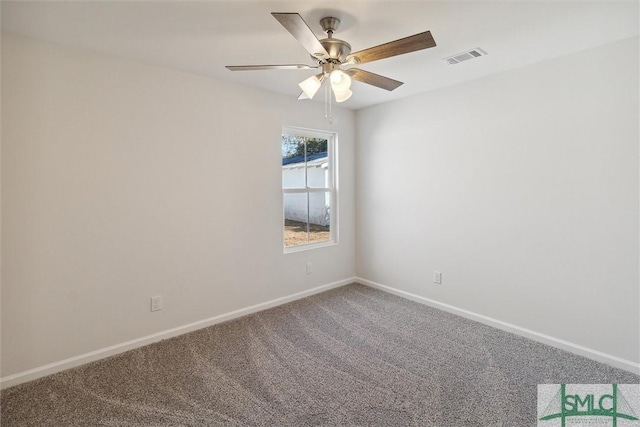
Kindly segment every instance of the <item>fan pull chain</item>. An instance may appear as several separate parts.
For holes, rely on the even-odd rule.
[[[325,87],[325,116],[326,120],[330,123],[333,123],[332,110],[331,88],[331,86],[328,81]]]

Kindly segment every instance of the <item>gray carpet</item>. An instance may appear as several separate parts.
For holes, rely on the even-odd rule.
[[[411,425],[449,427],[496,426],[536,426],[537,383],[639,383],[638,376],[370,288],[354,284],[178,337],[5,390],[1,395],[2,426],[254,426],[361,425],[374,426]]]

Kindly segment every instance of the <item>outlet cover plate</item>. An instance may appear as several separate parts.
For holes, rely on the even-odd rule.
[[[162,296],[155,296],[151,298],[151,311],[157,311],[162,310],[163,306]]]
[[[442,282],[442,273],[438,271],[434,271],[434,283],[437,284],[441,284]]]

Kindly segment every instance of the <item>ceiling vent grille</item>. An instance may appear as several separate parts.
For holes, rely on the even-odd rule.
[[[468,51],[457,54],[443,59],[447,63],[450,65],[456,64],[472,59],[487,55],[485,51],[479,48],[475,48]]]

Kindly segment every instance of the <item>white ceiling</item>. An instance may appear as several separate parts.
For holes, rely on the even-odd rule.
[[[356,51],[427,30],[431,30],[438,47],[361,65],[361,68],[405,82],[399,89],[389,92],[357,82],[353,86],[354,95],[342,106],[357,109],[450,85],[639,35],[639,5],[637,0],[624,2],[602,1],[589,2],[517,1],[488,2],[364,1],[317,2],[313,1],[235,1],[128,1],[98,2],[92,1],[66,2],[1,1],[2,31],[164,66],[274,91],[296,97],[299,93],[298,82],[313,74],[315,70],[303,70],[234,72],[224,69],[225,65],[309,63],[307,53],[289,33],[271,16],[269,12],[299,12],[319,38],[324,37],[318,22],[323,16],[337,16],[343,21],[334,37],[348,41]],[[455,65],[446,65],[442,58],[476,47],[488,51],[488,56]]]

